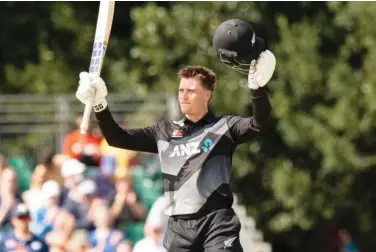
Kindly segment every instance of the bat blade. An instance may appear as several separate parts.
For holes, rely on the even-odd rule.
[[[101,0],[100,3],[95,35],[90,64],[89,69],[89,74],[92,77],[99,77],[100,75],[104,59],[110,36],[112,25],[115,5],[115,1],[107,0]],[[93,104],[86,104],[80,128],[81,130],[81,134],[85,134],[87,131],[90,119],[91,110]]]

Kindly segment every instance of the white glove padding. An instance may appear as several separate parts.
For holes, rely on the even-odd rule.
[[[274,72],[276,64],[276,59],[273,53],[269,50],[264,50],[260,55],[256,62],[256,60],[255,60],[251,63],[250,70],[248,76],[248,87],[251,89],[257,89],[264,86],[268,83],[272,76]]]
[[[105,98],[107,95],[107,89],[105,83],[101,77],[93,77],[87,72],[81,72],[79,76],[80,80],[79,81],[79,85],[76,94],[76,98],[84,104],[92,104],[95,112],[103,111],[107,106],[107,102]]]

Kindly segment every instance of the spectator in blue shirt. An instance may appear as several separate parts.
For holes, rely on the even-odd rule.
[[[341,252],[360,252],[359,248],[358,247],[352,239],[351,235],[347,230],[343,229],[342,228],[339,232],[339,236],[341,241]]]
[[[97,206],[96,210],[94,213],[94,222],[96,229],[89,233],[89,242],[91,246],[95,251],[108,252],[114,252],[120,250],[121,245],[121,252],[131,252],[131,247],[125,239],[123,233],[111,227],[111,219],[109,207],[105,204],[100,204],[102,205]]]
[[[78,186],[77,191],[79,194],[79,198],[75,199],[77,200],[68,199],[64,207],[70,214],[74,216],[75,220],[75,229],[85,229],[91,231],[95,228],[93,221],[93,214],[96,210],[96,205],[105,200],[99,198],[97,191],[97,186],[95,182],[88,179],[81,182]]]
[[[24,203],[19,203],[15,208],[12,213],[11,221],[14,229],[7,234],[3,236],[0,242],[0,251],[17,251],[40,252],[48,252],[49,250],[45,242],[29,231],[29,226],[31,219],[29,211]]]
[[[46,203],[44,207],[37,209],[36,217],[32,226],[33,227],[32,231],[37,234],[39,238],[44,239],[45,235],[49,232],[53,230],[54,226],[54,222],[59,213],[63,209],[59,205],[61,190],[60,185],[56,181],[50,180],[43,184],[42,189],[42,194]]]

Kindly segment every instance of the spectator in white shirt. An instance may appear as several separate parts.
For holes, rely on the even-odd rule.
[[[142,252],[146,251],[151,252],[168,252],[163,246],[163,239],[167,224],[168,217],[165,215],[164,211],[166,207],[166,200],[165,196],[160,196],[153,205],[148,215],[147,219],[145,223],[145,238],[137,242],[134,247],[133,252]]]

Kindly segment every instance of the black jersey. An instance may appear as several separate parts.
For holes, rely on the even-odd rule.
[[[122,129],[114,120],[108,108],[95,114],[102,132],[109,145],[120,148],[132,150],[159,154],[163,176],[164,192],[168,199],[168,206],[165,213],[170,216],[198,214],[216,209],[232,207],[233,197],[229,186],[229,182],[232,163],[232,155],[237,145],[251,140],[261,132],[267,130],[270,124],[270,115],[271,107],[265,89],[252,90],[252,101],[253,117],[244,117],[231,115],[217,116],[210,112],[197,122],[193,122],[185,118],[179,121],[163,120],[150,127],[135,129]]]

